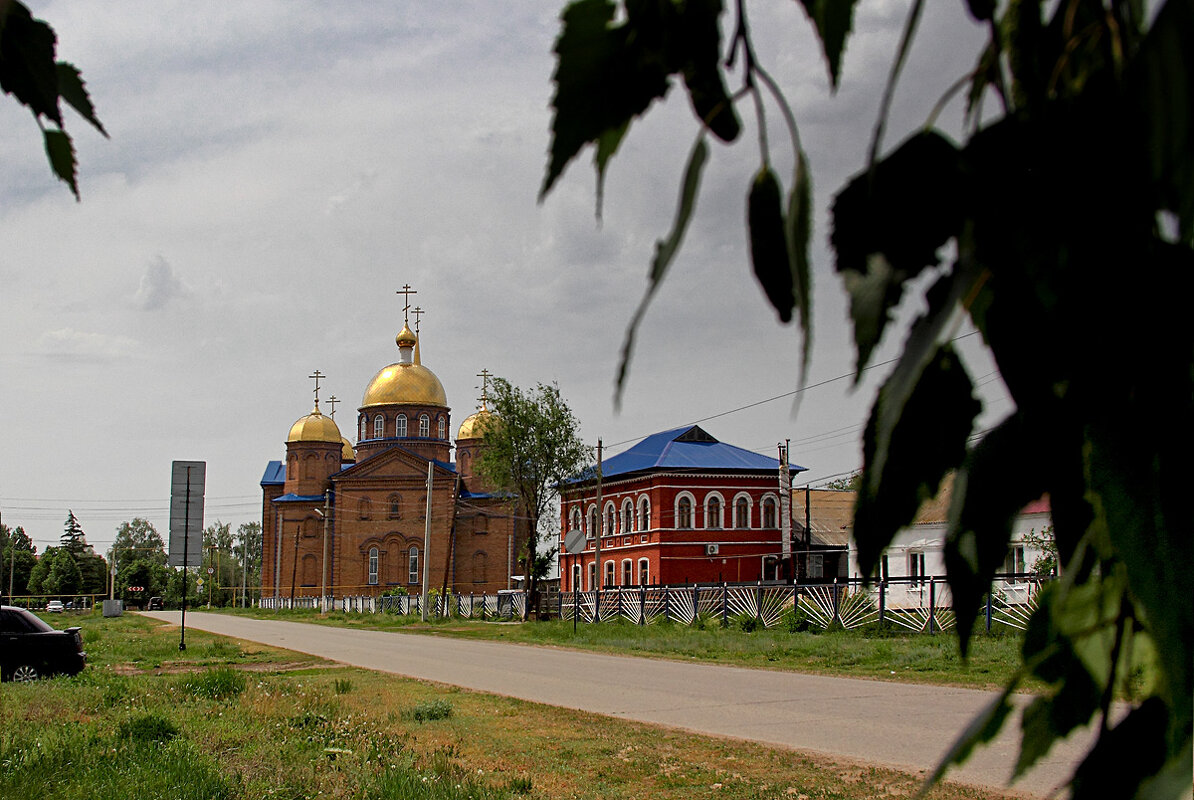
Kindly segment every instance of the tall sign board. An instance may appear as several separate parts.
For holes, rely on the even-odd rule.
[[[174,461],[172,465],[171,484],[169,542],[169,565],[173,567],[198,566],[202,565],[202,542],[205,475],[206,462],[200,461]]]

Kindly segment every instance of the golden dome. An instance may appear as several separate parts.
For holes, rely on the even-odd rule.
[[[420,364],[410,363],[394,363],[377,372],[365,390],[361,408],[381,405],[410,404],[426,405],[447,407],[446,394],[442,384],[432,371]]]
[[[477,438],[482,438],[484,434],[481,424],[482,420],[492,418],[492,413],[487,408],[483,407],[476,412],[468,417],[461,423],[458,434],[457,440],[461,440]]]
[[[342,462],[350,462],[355,461],[355,452],[352,443],[347,438],[343,437],[341,438],[342,446]]]
[[[406,347],[414,347],[417,343],[417,337],[405,323],[403,328],[396,337],[395,341],[399,348]]]
[[[291,428],[287,439],[287,443],[298,442],[323,442],[340,443],[342,439],[340,432],[335,422],[329,417],[321,414],[317,406],[312,412],[296,421]]]

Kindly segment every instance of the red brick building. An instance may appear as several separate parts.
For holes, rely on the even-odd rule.
[[[292,425],[287,438],[285,461],[270,461],[261,480],[263,545],[262,597],[317,597],[325,585],[329,596],[377,595],[396,590],[421,593],[426,566],[428,589],[448,588],[459,593],[491,593],[511,587],[510,576],[521,571],[516,559],[524,550],[526,532],[507,499],[493,495],[471,469],[478,449],[484,446],[477,422],[488,414],[483,396],[480,409],[461,423],[456,440],[456,462],[452,462],[451,413],[441,381],[421,361],[418,337],[406,324],[396,338],[400,360],[379,370],[366,388],[356,419],[357,445],[342,436],[333,416],[320,413],[317,383],[315,409]],[[428,472],[431,476],[430,545],[426,544]]]
[[[597,503],[596,471],[566,486],[561,493],[560,575],[562,591],[598,589],[597,532],[600,528],[601,587],[768,580],[791,577],[791,548],[790,475],[805,469],[794,465],[782,479],[779,460],[721,442],[696,425],[655,434],[602,463],[601,508]],[[573,530],[585,530],[585,551],[576,555],[565,553],[564,538]]]

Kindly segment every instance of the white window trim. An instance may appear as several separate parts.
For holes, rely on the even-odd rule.
[[[398,414],[395,419],[395,436],[398,438],[406,438],[408,435],[408,420],[405,414]]]
[[[695,513],[698,506],[692,493],[687,491],[682,491],[677,494],[674,501],[673,515],[673,528],[684,530],[688,530],[695,529]],[[680,526],[681,515],[679,510],[681,499],[687,499],[690,504],[690,515],[689,524],[686,528]]]
[[[716,491],[711,491],[706,494],[703,507],[704,517],[703,521],[705,529],[715,529],[720,530],[724,529],[725,500],[721,493]],[[716,524],[710,526],[710,517],[709,508],[711,500],[718,500],[718,511],[716,515]]]
[[[408,552],[408,583],[419,583],[419,559],[421,554],[417,545],[411,546]]]
[[[646,586],[650,584],[650,560],[647,558],[640,558],[637,563],[638,571],[639,586]]]
[[[383,415],[378,414],[374,418],[374,438],[377,439],[384,438],[385,434],[384,427],[385,420]]]
[[[753,499],[749,493],[745,492],[738,492],[733,499],[731,509],[731,519],[733,520],[735,528],[753,528],[754,514],[754,510]],[[737,517],[737,508],[739,501],[745,499],[747,504],[745,525],[738,525],[739,521]]]

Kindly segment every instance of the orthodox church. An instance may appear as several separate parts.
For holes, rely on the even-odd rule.
[[[329,414],[320,411],[319,370],[315,371],[315,408],[290,426],[284,461],[269,461],[262,479],[262,597],[360,596],[399,592],[418,594],[424,589],[480,594],[510,588],[528,534],[509,497],[494,494],[471,468],[484,442],[482,420],[487,417],[487,372],[482,370],[482,395],[477,411],[464,419],[456,433],[454,462],[451,411],[442,382],[421,360],[417,307],[415,332],[409,326],[410,302],[404,307],[404,324],[397,336],[398,361],[380,369],[366,387],[357,414],[355,446],[343,435],[334,418],[335,397],[328,399]]]

